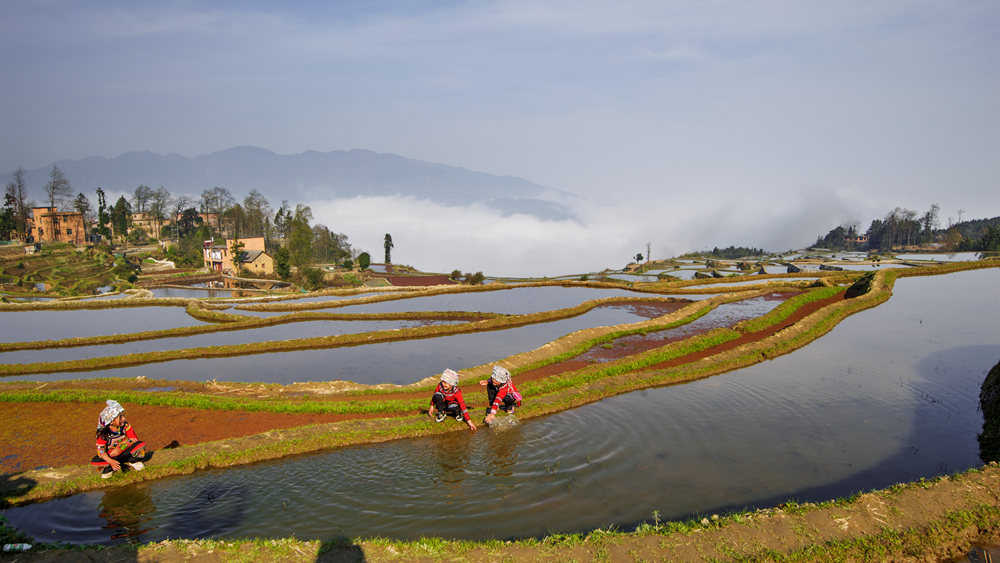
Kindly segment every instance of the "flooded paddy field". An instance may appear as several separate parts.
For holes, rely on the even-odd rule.
[[[183,306],[127,307],[100,309],[0,311],[3,321],[0,325],[0,342],[19,342],[41,340],[52,340],[88,336],[118,334],[207,324],[187,314]]]
[[[641,298],[644,294],[625,289],[549,286],[538,286],[516,287],[492,291],[477,291],[465,293],[449,293],[373,303],[337,307],[336,313],[385,313],[411,311],[473,311],[512,314],[524,314],[571,307],[587,301],[611,297],[634,297]]]
[[[336,450],[225,470],[216,470],[93,492],[2,511],[12,524],[45,541],[114,543],[179,538],[287,537],[328,539],[338,536],[497,538],[533,536],[614,526],[626,529],[657,514],[664,520],[797,501],[823,500],[901,482],[958,471],[980,464],[977,436],[984,424],[976,401],[985,372],[1000,359],[1000,346],[992,326],[1000,312],[1000,270],[993,269],[897,280],[891,300],[845,319],[824,337],[788,355],[700,381],[624,394],[560,413],[494,428]],[[467,398],[479,408],[485,403],[477,389],[466,386]]]
[[[47,381],[82,378],[143,376],[153,379],[170,379],[289,383],[296,382],[342,380],[371,384],[386,383],[409,384],[439,372],[449,366],[458,369],[475,366],[538,347],[569,333],[589,327],[615,325],[647,320],[654,309],[628,303],[601,306],[575,317],[500,330],[335,348],[205,359],[179,360],[114,369],[6,377],[4,381]],[[276,328],[278,334],[306,336],[305,331],[318,329],[315,322],[299,323],[243,331],[219,332],[200,336],[144,341],[108,346],[68,348],[58,351],[59,356],[68,358],[93,357],[89,348],[99,349],[139,350],[169,345],[184,347],[213,345],[228,341],[247,341],[243,333],[249,332],[263,338]],[[3,353],[0,357],[43,358],[46,350]],[[679,308],[684,303],[672,303],[655,308],[660,314]],[[350,321],[346,323],[365,323],[369,321]]]

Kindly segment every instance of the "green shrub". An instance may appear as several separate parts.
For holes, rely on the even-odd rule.
[[[866,294],[871,290],[875,275],[875,270],[864,274],[857,279],[846,291],[845,296],[849,299]]]

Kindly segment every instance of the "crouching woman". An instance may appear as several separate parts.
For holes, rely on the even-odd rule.
[[[439,383],[432,396],[428,414],[440,422],[451,416],[460,421],[464,421],[470,430],[476,430],[476,425],[472,422],[459,387],[459,373],[447,368],[442,374]]]
[[[99,415],[96,439],[97,455],[91,460],[91,464],[101,469],[101,478],[108,478],[125,466],[133,470],[142,470],[144,466],[142,460],[145,456],[145,442],[139,440],[132,426],[126,421],[122,405],[116,401],[108,399],[106,406]]]

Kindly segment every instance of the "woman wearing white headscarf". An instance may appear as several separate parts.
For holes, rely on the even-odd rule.
[[[490,404],[484,422],[487,426],[492,423],[498,410],[504,410],[510,414],[514,413],[516,407],[521,405],[522,397],[514,385],[509,371],[498,365],[494,365],[490,379],[480,381],[479,384],[487,387],[488,400]]]
[[[433,417],[437,422],[441,422],[450,416],[466,423],[470,430],[476,430],[476,425],[472,422],[459,387],[459,373],[447,368],[442,374],[438,385],[431,399],[431,404],[428,410],[428,414]]]
[[[139,440],[133,428],[125,419],[123,406],[115,400],[109,399],[99,416],[96,437],[97,455],[91,460],[91,464],[102,469],[101,478],[108,478],[125,466],[134,470],[141,470],[145,467],[143,463],[145,442]]]

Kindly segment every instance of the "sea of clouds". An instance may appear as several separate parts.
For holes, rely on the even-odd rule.
[[[692,250],[710,250],[716,246],[750,246],[776,252],[807,246],[836,226],[870,216],[857,209],[844,194],[808,190],[776,201],[757,201],[748,197],[708,203],[704,198],[662,197],[651,196],[638,201],[599,203],[583,199],[568,201],[577,219],[555,221],[522,214],[506,215],[485,205],[451,206],[409,197],[360,197],[309,202],[316,223],[325,225],[335,232],[345,233],[355,250],[370,252],[374,263],[384,259],[384,235],[392,235],[391,261],[431,272],[484,272],[487,276],[540,277],[598,272],[606,268],[621,269],[639,253],[646,255],[648,242],[654,259],[673,257]]]

